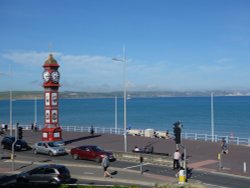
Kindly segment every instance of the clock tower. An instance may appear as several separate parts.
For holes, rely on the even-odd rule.
[[[60,126],[59,125],[59,118],[58,107],[59,97],[58,90],[60,86],[59,82],[60,78],[60,74],[58,70],[59,66],[59,65],[55,59],[53,57],[51,53],[48,58],[45,62],[43,66],[44,70],[43,73],[44,101],[44,127],[42,130],[42,140],[45,141],[57,141],[62,140],[62,130]]]

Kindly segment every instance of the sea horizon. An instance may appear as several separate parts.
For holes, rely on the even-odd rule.
[[[150,128],[161,131],[172,131],[173,124],[177,121],[181,121],[183,125],[183,132],[187,132],[211,134],[211,97],[188,97],[158,97],[132,98],[127,101],[127,127],[134,129],[145,129]],[[110,128],[115,126],[115,98],[84,98],[79,99],[59,99],[59,125],[64,126],[79,126],[88,127],[92,125],[96,127],[103,127]],[[250,96],[214,96],[214,122],[215,134],[230,136],[230,135],[247,138],[250,138]],[[13,124],[18,122],[24,125],[28,125],[34,122],[35,116],[37,116],[37,125],[44,125],[44,99],[36,99],[36,107],[37,114],[35,115],[35,100],[25,99],[18,99],[12,102],[13,107]],[[0,100],[0,123],[9,123],[9,119],[10,107],[9,100]],[[123,97],[117,98],[117,116],[118,128],[123,128]]]
[[[215,97],[233,97],[246,96],[250,96],[250,91],[242,90],[217,90],[211,91],[205,90],[203,91],[127,91],[127,96],[129,96],[132,98],[152,98],[185,97],[210,97],[212,92]],[[117,96],[119,98],[123,98],[124,94],[123,91],[108,91],[96,92],[74,91],[59,91],[60,98],[63,99],[84,99],[107,98],[113,98]],[[26,100],[43,99],[44,97],[44,91],[40,90],[41,91],[11,91],[12,99],[15,100]],[[0,100],[9,100],[10,98],[10,91],[0,91]]]

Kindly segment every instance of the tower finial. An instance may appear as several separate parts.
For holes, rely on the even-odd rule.
[[[52,42],[49,42],[48,47],[49,54],[52,54],[52,49],[53,45]]]

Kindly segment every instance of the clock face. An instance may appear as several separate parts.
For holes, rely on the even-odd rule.
[[[55,83],[58,83],[60,78],[60,73],[57,71],[53,71],[51,74],[52,81]]]
[[[48,82],[50,79],[50,73],[48,71],[44,71],[43,74],[43,78],[45,82]]]

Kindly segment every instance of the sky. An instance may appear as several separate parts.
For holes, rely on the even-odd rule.
[[[0,91],[18,90],[23,91],[43,91],[42,80],[43,65],[51,52],[60,66],[60,91],[108,92],[113,91],[122,91],[125,81],[128,91],[189,91],[232,90],[250,90],[249,78],[250,64],[250,0],[244,0],[59,0],[0,0]],[[126,61],[114,61],[113,58],[126,59]]]

